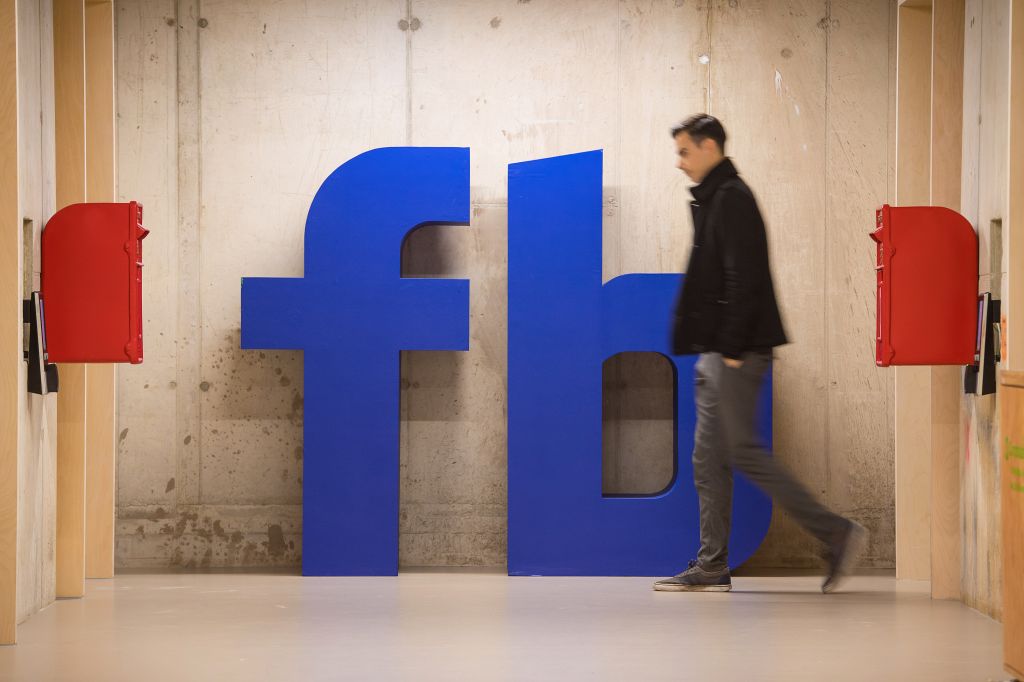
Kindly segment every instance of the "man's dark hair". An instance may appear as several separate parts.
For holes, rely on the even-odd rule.
[[[673,138],[682,133],[686,133],[698,146],[706,139],[713,139],[718,145],[720,149],[724,154],[727,136],[724,128],[718,118],[705,114],[698,114],[690,117],[673,127],[671,133]]]

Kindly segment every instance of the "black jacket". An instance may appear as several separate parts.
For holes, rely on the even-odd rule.
[[[694,238],[685,278],[676,302],[672,342],[673,354],[717,352],[728,358],[739,358],[745,351],[766,350],[787,343],[776,300],[770,271],[765,227],[754,196],[729,159],[725,159],[709,173],[702,183],[691,188]]]

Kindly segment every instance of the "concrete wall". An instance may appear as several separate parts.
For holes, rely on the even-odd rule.
[[[1008,96],[1010,53],[1010,2],[1006,0],[967,0],[965,29],[964,122],[962,212],[978,230],[980,251],[979,290],[1005,301],[1008,288],[1010,265],[1007,258],[1009,231],[997,227],[1006,215],[1008,196],[1009,101]],[[1002,561],[1001,550],[999,393],[986,396],[964,396],[961,405],[961,432],[963,553],[962,592],[964,603],[996,618],[1000,617],[1002,602]]]
[[[52,11],[51,3],[34,0],[18,0],[19,138],[19,170],[21,215],[32,223],[23,229],[23,239],[30,255],[22,260],[24,290],[39,290],[39,236],[45,221],[54,212],[55,198]],[[26,393],[28,364],[23,362],[19,373],[20,401],[18,586],[18,620],[22,621],[55,600],[56,488],[56,396],[43,397]]]
[[[421,230],[408,242],[404,273],[471,278],[471,350],[467,353],[407,353],[402,358],[401,564],[502,566],[506,557],[506,163],[597,148],[605,149],[604,279],[631,272],[679,272],[691,239],[686,182],[675,168],[668,127],[688,113],[705,110],[722,117],[731,134],[730,153],[757,192],[769,224],[776,282],[793,344],[780,351],[776,375],[775,437],[778,456],[835,508],[864,522],[874,532],[867,561],[878,567],[894,563],[892,378],[873,364],[873,210],[889,197],[891,171],[893,7],[888,0],[701,1],[587,0],[375,0],[288,2],[126,0],[117,3],[119,192],[146,206],[146,364],[120,370],[117,560],[121,567],[296,565],[301,556],[302,362],[300,353],[239,351],[239,281],[242,276],[301,276],[304,215],[319,184],[337,165],[368,148],[387,145],[464,145],[472,147],[472,226],[463,230]],[[605,489],[619,492],[661,487],[671,441],[664,366],[642,356],[619,358],[606,366]],[[767,541],[753,561],[762,566],[813,566],[815,547],[783,513],[777,513]]]

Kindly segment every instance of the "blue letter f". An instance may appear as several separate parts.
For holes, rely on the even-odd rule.
[[[303,574],[308,575],[396,575],[398,566],[399,356],[401,350],[468,350],[469,284],[467,280],[403,279],[400,270],[401,246],[409,231],[426,223],[469,224],[469,150],[464,148],[383,148],[364,153],[337,168],[321,186],[310,207],[305,230],[305,276],[301,278],[244,278],[242,282],[242,348],[305,350]]]

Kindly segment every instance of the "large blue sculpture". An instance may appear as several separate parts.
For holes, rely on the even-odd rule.
[[[305,237],[305,275],[301,278],[244,278],[242,284],[242,348],[303,349],[305,382],[303,574],[308,575],[395,575],[398,564],[398,443],[399,354],[401,350],[467,350],[469,287],[465,280],[410,279],[400,277],[401,245],[410,231],[427,223],[467,224],[469,219],[469,150],[452,148],[391,148],[370,151],[340,166],[322,185],[309,209]],[[511,165],[509,172],[509,568],[510,574],[659,575],[675,571],[696,552],[698,517],[689,461],[695,418],[690,380],[693,358],[670,358],[685,388],[677,391],[677,474],[666,491],[648,497],[601,495],[601,384],[603,360],[624,350],[667,353],[669,315],[679,275],[627,275],[601,286],[601,152],[589,153]],[[732,550],[733,564],[741,563],[758,546],[769,524],[770,501],[743,481],[737,479]],[[765,439],[771,439],[770,391],[767,387],[760,417]]]
[[[694,357],[671,357],[668,344],[672,304],[681,279],[679,275],[625,274],[602,285],[602,155],[599,151],[514,164],[509,167],[508,417],[509,499],[509,573],[515,575],[669,575],[685,567],[686,560],[695,557],[699,544],[698,506],[690,461],[695,421],[692,382]],[[663,493],[647,496],[602,496],[602,364],[605,359],[624,351],[658,352],[672,360],[677,378],[676,417],[676,477]],[[731,554],[733,566],[743,562],[760,545],[770,522],[771,501],[743,479],[736,478]],[[759,419],[765,440],[771,437],[770,385],[765,392]]]
[[[305,273],[303,278],[244,278],[242,282],[242,348],[304,350],[303,575],[396,575],[398,566],[399,424],[399,355],[401,350],[468,350],[469,281],[401,278],[401,246],[409,231],[428,223],[469,224],[469,149],[459,148],[384,148],[365,153],[340,166],[326,179],[314,198],[307,217],[305,236]]]

